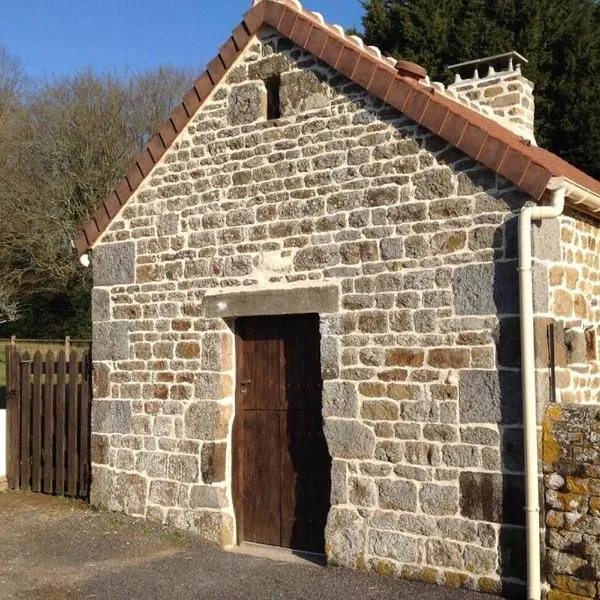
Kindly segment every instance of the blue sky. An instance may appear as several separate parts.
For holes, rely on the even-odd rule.
[[[144,70],[160,64],[166,64],[189,67],[200,67],[213,57],[251,4],[249,0],[0,0],[0,43],[12,54],[20,58],[27,74],[33,77],[47,77],[67,75],[89,66],[102,71],[116,72]],[[362,9],[359,0],[305,0],[304,7],[322,12],[327,22],[340,24],[347,28],[360,23]]]

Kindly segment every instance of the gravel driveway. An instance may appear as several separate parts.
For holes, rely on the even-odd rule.
[[[80,599],[141,600],[226,599],[308,599],[413,600],[417,598],[431,600],[485,600],[491,597],[469,592],[453,591],[339,569],[300,565],[225,552],[201,543],[192,536],[117,514],[92,511],[85,503],[29,493],[0,492],[0,595],[1,599],[53,600]]]

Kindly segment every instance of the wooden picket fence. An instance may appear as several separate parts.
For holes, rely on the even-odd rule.
[[[36,351],[31,359],[29,352],[20,352],[14,344],[6,347],[8,446],[8,459],[7,480],[10,489],[29,489],[34,492],[87,498],[89,493],[90,469],[91,360],[89,349],[80,354],[74,350],[70,351],[68,358],[63,350],[55,354],[50,350],[43,357],[41,351]]]

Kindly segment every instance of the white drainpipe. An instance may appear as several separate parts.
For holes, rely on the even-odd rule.
[[[551,206],[536,206],[522,208],[519,219],[519,261],[520,283],[520,312],[523,402],[524,414],[526,498],[527,563],[528,581],[528,600],[541,600],[541,576],[540,515],[538,473],[538,451],[536,405],[533,292],[532,277],[532,221],[556,218],[562,214],[565,203],[565,186],[552,191]]]

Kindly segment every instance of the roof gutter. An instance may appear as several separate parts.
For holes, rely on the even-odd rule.
[[[559,189],[564,189],[565,195],[566,203],[576,209],[590,214],[600,218],[600,195],[594,192],[582,185],[574,182],[566,177],[553,177],[549,182],[547,186],[547,190],[553,193]]]

